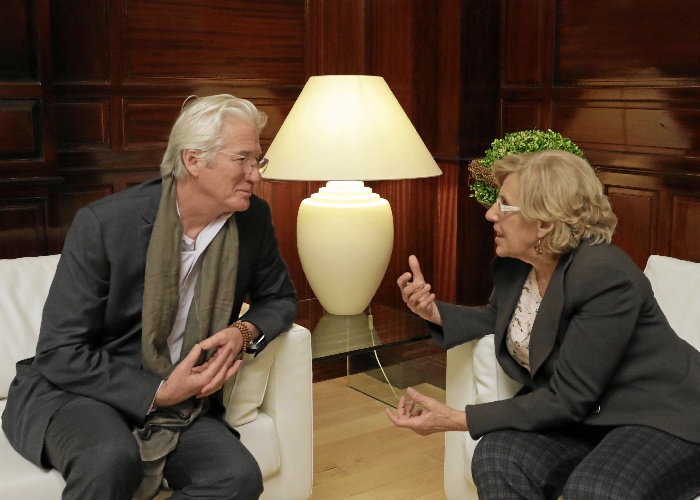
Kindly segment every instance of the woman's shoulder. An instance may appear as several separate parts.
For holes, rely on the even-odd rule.
[[[588,240],[584,240],[571,253],[569,257],[571,262],[571,266],[584,269],[611,268],[622,270],[629,268],[641,272],[628,254],[612,243],[601,243],[595,244]]]
[[[627,253],[615,245],[603,243],[593,244],[588,241],[584,241],[567,256],[570,260],[566,273],[568,279],[572,280],[583,287],[592,287],[596,288],[610,286],[618,286],[622,284],[630,284],[638,288],[648,289],[648,281],[640,268]]]

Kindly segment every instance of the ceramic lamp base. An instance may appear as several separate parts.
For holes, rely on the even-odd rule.
[[[387,269],[393,245],[393,217],[389,203],[359,181],[329,181],[327,185],[301,203],[298,214],[297,227],[297,242],[301,263],[310,286],[324,309],[333,315],[353,315],[363,312],[376,292]]]

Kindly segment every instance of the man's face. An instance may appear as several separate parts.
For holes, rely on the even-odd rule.
[[[223,125],[221,133],[222,144],[218,151],[230,154],[214,153],[212,160],[206,163],[205,167],[201,169],[197,181],[205,204],[210,206],[217,216],[224,213],[244,211],[249,207],[253,184],[261,179],[261,175],[258,169],[245,166],[243,162],[234,155],[258,158],[261,154],[258,134],[255,128],[242,120],[230,120]]]

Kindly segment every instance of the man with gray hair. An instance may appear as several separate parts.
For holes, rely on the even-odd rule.
[[[35,358],[19,361],[3,418],[3,428],[15,450],[37,465],[59,469],[66,481],[63,499],[114,499],[153,498],[164,478],[174,491],[172,498],[258,498],[262,492],[262,474],[256,461],[225,421],[221,388],[239,370],[241,352],[257,353],[290,326],[296,316],[296,295],[274,233],[268,204],[251,192],[267,162],[262,156],[258,137],[268,118],[249,101],[225,95],[188,99],[174,125],[161,167],[161,177],[88,205],[77,213],[69,232],[45,306]],[[245,297],[250,304],[249,312],[238,318]]]

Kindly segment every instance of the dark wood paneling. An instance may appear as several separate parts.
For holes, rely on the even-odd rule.
[[[636,0],[632,3],[620,0],[604,2],[573,0],[559,0],[559,5],[557,74],[556,79],[561,84],[587,82],[625,82],[630,85],[676,85],[686,79],[690,85],[700,77],[700,60],[695,56],[700,45],[700,9],[685,0]]]
[[[457,267],[456,250],[458,246],[458,235],[459,221],[458,212],[460,197],[465,195],[464,191],[459,189],[460,183],[460,170],[457,164],[440,163],[443,175],[436,179],[437,187],[437,197],[434,211],[427,205],[424,211],[428,214],[432,213],[435,224],[433,243],[434,247],[434,265],[433,276],[429,282],[433,284],[433,291],[441,300],[453,303],[457,301],[457,288],[464,285],[457,277]],[[404,261],[405,269],[408,270],[408,262]]]
[[[304,37],[304,1],[274,0],[263,2],[256,0],[238,0],[234,2],[222,2],[218,0],[142,0],[129,2],[124,0],[126,19],[124,76],[126,80],[174,79],[190,79],[249,80],[263,82],[303,83],[305,78]]]
[[[516,131],[543,128],[542,105],[541,101],[537,102],[523,101],[525,102],[503,100],[502,109],[503,132],[507,133]]]
[[[317,0],[308,3],[308,32],[307,36],[308,66],[309,76],[329,74],[365,74],[365,0]]]
[[[123,103],[124,143],[124,149],[136,149],[157,147],[165,150],[172,126],[182,107],[184,99],[159,99],[155,98],[147,99],[125,98]]]
[[[544,67],[547,63],[544,53],[545,46],[541,42],[545,35],[546,30],[544,12],[544,3],[540,0],[505,0],[503,17],[503,45],[504,49],[503,60],[503,85],[529,85],[542,86],[544,82]]]
[[[0,122],[1,126],[0,133],[0,160],[38,158],[41,153],[40,130],[41,132],[40,114],[38,109],[40,102],[33,100],[5,100],[0,102]]]
[[[13,258],[44,255],[48,253],[46,210],[47,202],[45,198],[13,198],[0,200],[0,258]]]
[[[37,79],[36,50],[36,31],[32,11],[35,3],[31,0],[5,0],[0,6],[0,19],[2,19],[2,29],[0,29],[0,80],[9,81],[31,81]]]
[[[52,58],[55,81],[67,82],[108,81],[109,75],[107,0],[72,0],[68,1],[51,1],[51,24]]]
[[[0,31],[0,185],[9,180],[45,179],[55,175],[55,124],[53,118],[53,96],[49,34],[49,0],[9,0],[0,4],[0,17],[2,24]],[[44,181],[38,180],[35,184],[40,185]]]
[[[34,37],[32,36],[34,19],[31,14],[33,4],[33,0],[5,0],[0,8],[0,15],[2,19],[2,28],[0,28],[0,80],[7,81],[32,81],[37,79],[36,62],[36,45]]]
[[[695,191],[696,196],[685,196],[681,195],[673,197],[673,211],[671,227],[671,255],[677,258],[696,262],[700,262],[700,186],[696,186],[699,188]]]
[[[694,132],[700,128],[700,110],[694,105],[682,106],[672,102],[625,101],[587,101],[554,103],[553,120],[554,126],[557,131],[570,138],[582,147],[591,149],[675,156],[700,152],[700,133]]]
[[[659,224],[658,213],[659,195],[657,191],[623,188],[608,185],[607,193],[611,204],[619,222],[614,235],[613,242],[625,250],[641,269],[645,266],[648,256],[658,252],[656,245],[656,235]]]
[[[110,102],[108,98],[91,101],[71,102],[60,102],[56,104],[57,142],[57,148],[59,152],[89,149],[100,149],[107,148],[111,145],[110,124]]]

